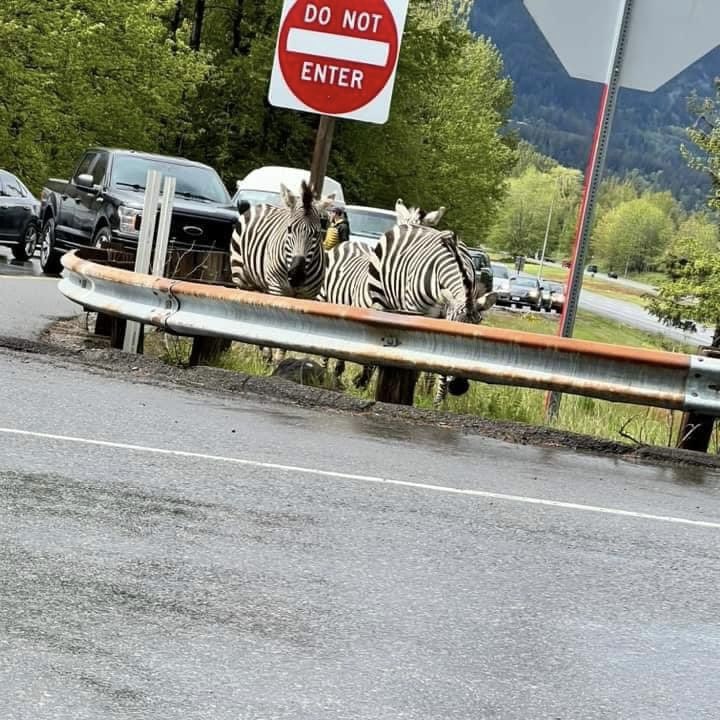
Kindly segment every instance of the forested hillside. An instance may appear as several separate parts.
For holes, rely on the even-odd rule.
[[[522,136],[544,153],[569,166],[584,168],[598,104],[600,86],[569,77],[527,12],[521,0],[475,0],[471,22],[472,30],[490,37],[502,53],[506,68],[514,82],[516,98],[512,113],[514,125]],[[686,128],[694,121],[687,109],[687,98],[695,91],[701,97],[714,95],[713,78],[720,74],[720,49],[716,49],[679,76],[652,94],[626,90],[621,93],[607,166],[609,171],[620,174],[638,172],[651,183],[652,189],[670,189],[687,207],[703,204],[708,192],[707,180],[700,174],[689,169],[679,153],[680,144],[687,141]]]

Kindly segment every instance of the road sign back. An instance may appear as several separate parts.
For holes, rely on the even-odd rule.
[[[272,105],[383,124],[387,120],[408,0],[285,0],[277,45],[269,98]]]
[[[720,4],[717,0],[632,0],[632,17],[625,43],[625,60],[620,82],[621,86],[641,90],[654,91],[719,44]],[[525,5],[570,75],[580,78],[605,83],[608,79],[608,67],[623,2],[618,0],[524,0]]]

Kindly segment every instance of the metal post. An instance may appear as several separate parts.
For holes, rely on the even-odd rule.
[[[161,174],[157,171],[150,170],[147,175],[142,220],[135,260],[135,273],[148,273],[150,268],[150,261],[155,229],[158,204],[160,193]],[[142,329],[142,325],[132,321],[127,321],[123,350],[130,353],[137,353]]]
[[[330,116],[321,115],[316,135],[316,139],[311,167],[310,182],[314,190],[317,197],[321,196],[329,158],[330,149],[331,149],[335,123],[335,118]]]
[[[549,236],[550,227],[557,191],[557,183],[552,197],[543,244],[538,275],[538,279],[542,279],[542,274],[547,244]]]
[[[153,257],[152,274],[161,277],[165,277],[165,266],[171,226],[173,205],[175,196],[176,182],[176,178],[171,176],[164,177],[162,204],[160,212],[160,217],[157,235]]]
[[[573,255],[568,282],[568,292],[560,322],[559,335],[563,337],[572,337],[583,279],[583,275],[596,201],[603,173],[608,145],[615,113],[623,63],[634,0],[622,0],[620,10],[611,63],[608,69],[608,78],[601,97],[596,126],[585,175],[584,191],[577,225]],[[553,392],[546,395],[546,414],[549,420],[557,415],[562,397],[561,393]]]

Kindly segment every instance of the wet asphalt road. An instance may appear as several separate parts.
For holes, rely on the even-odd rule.
[[[720,703],[720,599],[720,476],[702,470],[642,467],[611,459],[506,444],[435,428],[380,425],[371,417],[355,417],[139,384],[60,365],[60,361],[0,351],[0,718],[12,720],[68,719],[301,720],[555,719],[716,720]]]
[[[68,318],[80,314],[82,310],[78,305],[67,300],[57,289],[58,279],[43,276],[37,257],[27,262],[18,262],[13,259],[9,249],[0,246],[0,335],[16,337],[28,340],[36,339],[48,325],[58,318]]]

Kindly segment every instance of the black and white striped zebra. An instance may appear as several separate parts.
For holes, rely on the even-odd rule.
[[[372,307],[383,310],[398,311],[462,322],[479,323],[482,317],[473,262],[467,248],[452,231],[440,231],[420,225],[400,225],[387,232],[375,248],[370,262],[368,286]],[[445,400],[449,386],[457,395],[468,389],[467,380],[440,376],[434,401],[437,406]]]
[[[364,308],[369,308],[373,305],[368,286],[368,269],[372,248],[366,244],[358,242],[346,242],[336,246],[329,254],[322,289],[318,299],[327,302]],[[427,212],[419,208],[407,208],[402,199],[397,199],[395,209],[397,225],[421,225],[434,226],[440,221],[445,211],[445,207],[440,207],[437,211]],[[368,385],[374,371],[374,366],[365,364],[361,373],[352,380],[356,387],[362,388]],[[345,361],[340,359],[335,362],[334,374],[338,379],[345,371]],[[325,367],[329,366],[329,358],[324,358]]]
[[[320,301],[363,308],[371,308],[372,302],[368,288],[368,271],[372,249],[363,243],[350,241],[339,244],[328,253],[327,263],[322,288],[318,297]],[[356,387],[366,387],[370,380],[374,366],[363,366],[362,373],[353,379]],[[339,379],[345,371],[345,360],[339,359],[335,361],[334,374]],[[329,358],[324,358],[324,366],[328,368]]]
[[[266,204],[252,206],[240,214],[232,237],[230,263],[233,282],[241,289],[306,299],[315,299],[320,290],[324,275],[326,258],[322,243],[321,213],[333,203],[334,195],[328,196],[320,201],[315,201],[312,188],[303,180],[299,197],[282,184],[280,189],[284,207],[280,208]]]

